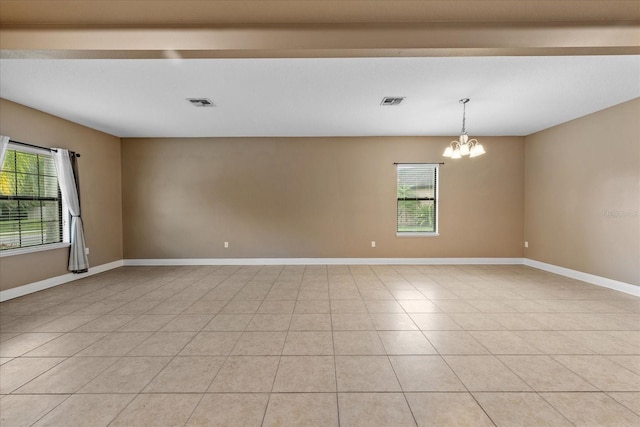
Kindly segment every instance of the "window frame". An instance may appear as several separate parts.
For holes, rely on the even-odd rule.
[[[70,216],[68,208],[62,197],[58,178],[56,172],[56,179],[58,188],[57,197],[41,197],[28,199],[18,196],[6,196],[0,195],[0,200],[34,200],[59,201],[58,218],[60,222],[61,234],[59,242],[46,243],[0,250],[0,257],[10,256],[69,247],[70,245]],[[35,155],[53,157],[50,150],[24,146],[15,144],[10,140],[6,152],[12,151]],[[2,167],[4,165],[0,165],[0,172]]]
[[[440,197],[439,193],[440,171],[439,171],[441,163],[396,163],[396,237],[436,237],[440,235],[439,230],[439,211]],[[412,166],[433,166],[434,172],[434,195],[430,198],[420,198],[400,199],[398,196],[398,175],[401,167]],[[399,227],[398,214],[400,201],[405,201],[408,200],[433,200],[434,210],[434,231],[399,231]]]

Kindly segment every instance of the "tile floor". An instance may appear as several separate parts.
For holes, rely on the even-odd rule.
[[[640,426],[640,299],[631,296],[522,266],[360,266],[267,266],[125,267],[0,304],[0,425],[5,426],[323,426],[557,426]]]

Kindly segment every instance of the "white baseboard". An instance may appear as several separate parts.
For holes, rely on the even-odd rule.
[[[640,297],[640,286],[637,286],[627,283],[570,269],[526,258],[524,260],[524,265],[532,267],[546,271],[575,279],[603,287],[626,293],[635,296]]]
[[[640,297],[640,287],[626,283],[526,258],[204,258],[200,259],[132,259],[120,260],[90,268],[87,273],[77,274],[70,273],[2,291],[0,291],[0,302],[8,300],[73,281],[123,266],[167,266],[212,265],[386,265],[525,265],[582,281]]]
[[[123,266],[124,265],[123,260],[119,260],[113,262],[89,268],[89,272],[77,274],[70,273],[54,277],[9,289],[0,292],[0,302],[8,300],[53,287],[77,280]]]
[[[523,258],[198,258],[196,259],[124,259],[124,266],[178,266],[201,265],[386,265],[476,265],[480,264],[493,265],[523,265]]]

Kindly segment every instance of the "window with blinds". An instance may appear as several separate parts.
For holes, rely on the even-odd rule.
[[[63,207],[53,158],[49,154],[9,148],[6,153],[4,161],[0,169],[0,251],[63,242]]]
[[[437,233],[438,164],[397,164],[397,234],[408,233],[414,234],[418,233],[433,234]]]

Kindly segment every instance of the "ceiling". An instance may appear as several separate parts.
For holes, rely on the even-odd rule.
[[[640,1],[530,1],[526,0],[416,1],[350,1],[298,0],[294,1],[134,0],[0,0],[0,97],[121,137],[453,135],[460,130],[462,109],[457,101],[464,97],[472,98],[467,107],[467,128],[471,135],[526,135],[640,96]],[[198,109],[188,104],[187,97],[209,97],[217,106]],[[401,105],[387,108],[379,105],[383,96],[407,97]]]
[[[0,61],[0,93],[2,97],[120,137],[297,136],[455,135],[461,128],[462,108],[458,100],[465,97],[472,98],[467,107],[467,128],[471,135],[526,135],[640,96],[640,56],[610,56],[381,58],[247,59],[69,60],[4,59]],[[194,97],[210,98],[216,106],[212,108],[196,108],[185,100]],[[384,96],[407,97],[399,106],[380,106]]]

